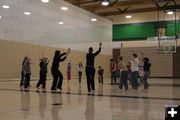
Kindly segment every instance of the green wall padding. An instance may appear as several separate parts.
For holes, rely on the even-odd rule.
[[[146,37],[153,37],[157,36],[157,33],[155,28],[155,24],[157,24],[157,22],[147,22],[143,23],[139,23],[123,24],[113,25],[113,41],[129,41],[144,40],[148,38]],[[175,26],[174,21],[167,21],[167,25],[166,34],[168,36],[174,36],[175,34]],[[177,20],[176,27],[177,32],[180,28],[180,22],[178,21]]]
[[[175,36],[175,26],[174,21],[168,21],[167,25],[166,34],[168,36]],[[178,20],[176,23],[176,33],[179,32],[180,32],[180,29],[179,31],[180,27],[180,23]]]

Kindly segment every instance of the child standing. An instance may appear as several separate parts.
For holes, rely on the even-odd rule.
[[[83,67],[82,62],[79,62],[78,67],[78,73],[79,83],[81,83],[82,75]]]
[[[71,79],[71,69],[72,65],[71,67],[71,62],[68,62],[67,69],[67,74],[68,84]]]
[[[116,77],[117,65],[113,59],[111,59],[110,62],[110,66],[111,80],[111,84],[116,83]]]
[[[100,66],[99,65],[98,74],[99,83],[102,83],[103,85],[103,79],[104,69]]]
[[[149,58],[147,57],[144,58],[144,63],[143,67],[144,73],[143,79],[144,85],[144,89],[148,89],[149,85],[147,81],[148,78],[150,74],[150,71],[151,63],[149,63]]]

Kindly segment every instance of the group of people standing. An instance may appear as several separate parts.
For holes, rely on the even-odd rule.
[[[53,79],[53,80],[51,88],[52,91],[61,90],[62,90],[63,76],[63,75],[59,69],[60,63],[66,60],[67,56],[68,56],[69,52],[63,52],[62,54],[60,50],[56,50],[54,55],[51,68],[51,72]],[[102,43],[100,43],[99,46],[99,50],[94,53],[93,52],[93,48],[91,47],[90,46],[89,51],[86,55],[86,64],[85,71],[87,80],[87,84],[88,92],[91,92],[91,90],[95,90],[94,78],[95,74],[95,69],[94,64],[95,58],[101,51],[101,47]],[[23,86],[24,84],[24,88],[26,88],[30,86],[30,81],[31,69],[30,64],[32,64],[33,63],[31,59],[27,56],[25,56],[24,61],[23,59],[22,66],[21,79],[20,86]],[[36,86],[38,89],[42,84],[42,88],[46,88],[46,84],[47,72],[47,66],[49,62],[48,58],[42,57],[40,60],[39,67],[40,65],[40,78]],[[81,83],[83,68],[83,64],[80,62],[78,65],[78,71],[79,83]],[[103,71],[104,71],[100,65],[99,68],[99,72],[98,70],[99,78],[99,82],[103,83]],[[71,63],[69,62],[67,66],[67,79],[70,80],[71,78]]]
[[[121,90],[124,86],[125,90],[128,90],[128,81],[129,79],[133,90],[134,89],[137,89],[139,85],[138,81],[139,73],[139,69],[140,63],[137,54],[133,53],[131,58],[130,56],[129,61],[124,61],[123,57],[122,56],[118,57],[118,61],[116,62],[112,59],[110,60],[111,84],[116,83],[116,79],[117,71],[120,71],[120,78],[119,87]],[[63,75],[59,69],[60,63],[66,60],[68,55],[71,52],[63,52],[62,54],[60,50],[56,50],[53,59],[51,68],[51,72],[53,79],[51,89],[53,91],[59,90],[62,91]],[[93,52],[93,48],[91,46],[89,49],[87,54],[86,55],[86,62],[85,71],[87,82],[87,88],[88,92],[94,91],[95,89],[95,79],[94,81],[95,74],[95,70],[96,72],[94,65],[95,57],[101,52],[101,48],[102,44],[100,41],[99,45],[99,49],[95,52]],[[30,79],[31,71],[30,64],[33,63],[31,59],[27,56],[26,55],[22,63],[22,73],[21,71],[22,76],[20,84],[20,86],[24,85],[24,89],[30,86]],[[44,57],[42,57],[39,64],[40,70],[40,78],[36,86],[38,89],[42,84],[42,88],[46,88],[47,68],[47,66],[49,62],[48,58]],[[148,84],[147,79],[150,75],[150,71],[151,63],[149,63],[149,58],[147,57],[143,57],[142,61],[143,61],[143,77],[144,88],[147,89],[149,85]],[[83,64],[79,61],[78,68],[78,75],[79,83],[81,83],[82,76],[83,70]],[[99,83],[103,83],[103,75],[104,71],[102,67],[100,65],[97,74],[98,72],[98,77]],[[71,77],[71,69],[72,67],[71,62],[68,62],[67,69],[67,74],[68,84]]]
[[[124,61],[123,57],[122,56],[118,57],[118,58],[117,62],[113,61],[113,59],[109,60],[111,61],[110,65],[111,77],[111,84],[116,83],[117,72],[121,71],[120,72],[120,77],[119,88],[122,89],[124,85],[125,90],[128,90],[128,79],[130,84],[131,82],[132,89],[138,89],[139,85],[138,78],[142,77],[143,84],[145,89],[148,89],[149,85],[147,81],[148,78],[150,74],[150,71],[151,63],[149,63],[149,59],[148,57],[144,57],[142,52],[142,58],[143,66],[142,64],[143,70],[143,76],[140,74],[142,71],[140,71],[140,62],[137,56],[137,54],[133,53],[131,58],[130,56],[128,61]]]
[[[30,87],[30,81],[31,69],[30,64],[33,64],[33,62],[30,57],[29,57],[26,55],[22,63],[22,67],[21,76],[20,86],[24,86],[24,88],[26,88]],[[42,88],[46,88],[46,84],[47,72],[48,72],[47,70],[47,66],[49,62],[48,58],[44,57],[43,56],[40,60],[39,67],[40,67],[40,71],[39,73],[40,77],[38,82],[36,86],[38,89],[41,84],[42,86]]]

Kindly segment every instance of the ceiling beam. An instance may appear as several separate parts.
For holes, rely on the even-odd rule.
[[[98,0],[64,0],[67,2],[71,3],[75,5],[79,5],[78,6],[82,4],[90,3],[100,1]]]
[[[158,8],[156,7],[149,7],[151,8],[146,8],[134,9],[128,10],[123,13],[124,14],[134,13],[138,13],[149,12],[158,11]],[[97,13],[97,15],[104,16],[117,15],[123,14],[121,12],[117,11],[111,11],[113,12],[109,12]]]
[[[95,4],[91,5],[81,6],[80,7],[88,11],[94,11],[103,9],[116,8],[125,6],[140,5],[150,4],[154,4],[158,1],[154,0],[130,0],[126,1],[123,1],[114,3],[112,6],[103,6],[100,4]],[[157,2],[165,2],[172,1],[174,0],[160,0]]]
[[[130,0],[126,1],[118,2],[115,3],[111,6],[102,6],[101,4],[89,5],[85,6],[81,6],[81,8],[82,8],[89,11],[94,11],[102,9],[116,8],[124,6],[138,5],[143,4],[153,3],[153,0]]]
[[[79,4],[83,4],[95,2],[99,1],[101,0],[78,0]]]

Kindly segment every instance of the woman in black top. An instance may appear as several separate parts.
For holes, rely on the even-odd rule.
[[[85,73],[86,71],[87,84],[88,92],[91,92],[91,90],[95,90],[94,78],[95,74],[94,61],[95,57],[101,52],[101,47],[102,43],[100,41],[99,46],[99,50],[94,53],[93,54],[93,49],[91,46],[89,49],[89,53],[86,54],[86,64]]]
[[[56,50],[55,53],[52,64],[51,71],[53,77],[53,81],[52,85],[51,90],[55,90],[58,89],[62,90],[62,86],[63,76],[59,69],[58,70],[59,66],[59,63],[64,61],[66,59],[67,53],[62,53],[61,55],[59,50]]]

